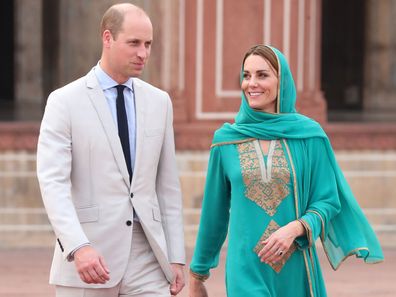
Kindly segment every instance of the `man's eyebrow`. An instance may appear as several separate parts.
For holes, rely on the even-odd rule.
[[[152,40],[145,40],[137,38],[130,38],[125,41],[130,42],[138,42],[151,43],[154,41]]]

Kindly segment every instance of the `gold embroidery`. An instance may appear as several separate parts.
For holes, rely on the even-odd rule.
[[[322,217],[319,212],[318,212],[314,210],[308,210],[306,211],[307,213],[310,212],[315,214],[320,218],[321,222],[322,229],[321,232],[321,236],[320,236],[322,241],[326,240],[325,239],[324,235],[326,234],[325,229],[324,221]]]
[[[298,220],[303,226],[305,230],[307,239],[308,239],[308,247],[311,247],[313,244],[312,235],[312,231],[309,224],[303,219],[298,219]]]
[[[267,227],[254,249],[254,251],[257,255],[264,247],[264,245],[262,242],[268,238],[271,234],[280,228],[280,226],[273,220],[271,220]],[[275,263],[269,263],[268,265],[278,273],[280,272],[285,264],[292,254],[296,249],[296,247],[294,243],[293,243],[291,247],[289,249],[284,255],[281,260]]]
[[[248,139],[237,140],[233,141],[225,142],[216,143],[212,144],[210,148],[217,146],[219,146],[231,144],[235,144],[251,141],[255,139],[253,138],[246,138]]]
[[[267,182],[264,181],[262,174],[265,169],[260,168],[260,162],[258,158],[263,158],[263,156],[257,154],[253,141],[238,144],[237,146],[239,154],[240,164],[244,183],[246,187],[245,196],[254,202],[266,211],[268,215],[272,216],[276,213],[278,205],[289,195],[290,191],[289,185],[290,179],[290,173],[287,161],[280,142],[276,141],[273,155],[268,157],[272,162],[271,179]]]
[[[293,174],[293,182],[294,196],[295,204],[296,218],[300,217],[299,216],[299,207],[298,209],[299,202],[298,204],[299,199],[298,195],[297,178],[296,171],[295,171],[293,159],[287,142],[286,140],[282,140],[285,147],[288,157],[290,161],[291,170]],[[307,275],[310,291],[310,296],[312,297],[314,296],[313,291],[313,280],[311,279],[311,275],[310,270],[308,264],[308,260],[306,256],[306,250],[302,251],[304,257],[304,261]]]
[[[255,253],[258,254],[260,250],[264,247],[264,244],[262,242],[266,240],[270,235],[280,228],[280,226],[273,220],[271,220],[263,234],[258,242],[255,247],[254,250]]]

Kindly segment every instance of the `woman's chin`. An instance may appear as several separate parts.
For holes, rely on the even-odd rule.
[[[248,105],[255,111],[267,113],[271,113],[271,114],[275,113],[275,108],[263,108],[262,106]]]
[[[252,103],[254,104],[249,104],[250,108],[251,108],[257,111],[263,111],[263,107],[261,105],[257,104],[256,104]]]
[[[248,103],[250,107],[251,108],[257,110],[261,109],[261,108],[260,104],[255,103],[257,102],[252,101],[248,101]]]

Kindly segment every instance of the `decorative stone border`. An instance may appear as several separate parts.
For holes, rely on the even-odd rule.
[[[338,150],[396,150],[396,123],[345,123],[329,124],[324,124],[324,128],[330,139],[334,148]],[[0,125],[0,151],[11,151],[16,150],[35,151],[37,144],[40,123],[36,122],[2,122]],[[206,123],[199,122],[193,123],[175,123],[175,137],[177,150],[208,150],[210,146],[214,131],[221,126],[222,121]]]

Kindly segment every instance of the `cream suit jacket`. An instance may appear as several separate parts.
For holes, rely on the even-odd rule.
[[[165,275],[170,283],[173,279],[173,274],[169,263],[185,263],[182,212],[182,202],[175,158],[172,105],[168,94],[138,79],[133,79],[136,109],[136,160],[131,184],[116,126],[105,97],[92,69],[87,75],[51,93],[48,99],[40,130],[37,152],[37,172],[42,196],[47,213],[57,239],[50,276],[50,284],[78,287],[113,287],[120,281],[126,269],[133,240],[132,236],[133,208],[136,211],[148,240]],[[73,262],[68,261],[67,257],[74,249],[88,242],[103,255],[110,270],[110,280],[104,285],[89,285],[81,281]]]

